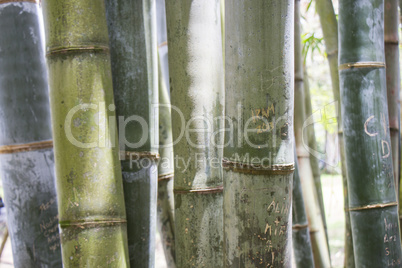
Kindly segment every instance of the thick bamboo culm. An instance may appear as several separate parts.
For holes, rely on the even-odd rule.
[[[293,140],[293,89],[294,74],[293,70],[294,20],[294,0],[280,1],[252,0],[225,0],[225,77],[226,85],[225,116],[225,141],[223,166],[224,170],[224,219],[225,237],[224,242],[225,252],[224,261],[225,267],[291,267],[291,246],[292,232],[291,207],[292,197],[291,193],[294,167]]]
[[[323,218],[320,213],[325,213],[320,209],[318,196],[310,163],[310,156],[308,152],[305,148],[303,136],[307,131],[304,128],[305,114],[304,79],[303,75],[304,73],[302,60],[300,18],[300,0],[295,0],[295,34],[298,38],[295,42],[295,94],[295,129],[295,136],[297,156],[298,157],[299,171],[306,211],[308,216],[308,220],[310,231],[310,235],[314,259],[315,267],[323,268],[327,268],[331,266],[328,245],[326,238]]]
[[[400,161],[400,84],[399,48],[399,14],[398,10],[399,0],[384,0],[384,47],[385,51],[386,73],[387,95],[389,123],[389,128],[391,141],[393,165],[394,177],[394,182],[397,198],[399,195]]]
[[[158,85],[157,81],[158,77],[156,31],[156,12],[155,1],[149,0],[106,0],[106,12],[108,23],[110,43],[114,94],[118,119],[119,144],[120,150],[125,152],[121,161],[123,177],[124,193],[127,217],[127,227],[130,262],[130,267],[153,267],[155,259],[156,202],[157,194],[157,165],[159,136],[158,131]]]
[[[117,144],[111,72],[105,6],[103,0],[67,0],[63,1],[53,0],[42,1],[46,34],[46,47],[49,75],[50,96],[57,180],[58,207],[60,222],[61,245],[64,267],[99,267],[104,266],[121,268],[129,266],[127,241],[126,220],[122,181]]]
[[[314,268],[314,259],[312,249],[307,217],[304,205],[303,195],[302,191],[300,178],[298,170],[297,157],[295,152],[295,168],[293,180],[292,201],[292,236],[293,246],[296,268]]]
[[[174,192],[175,200],[175,238],[176,266],[185,268],[190,267],[223,267],[223,258],[222,175],[220,167],[220,161],[222,157],[223,123],[224,92],[224,78],[222,56],[220,9],[219,1],[211,0],[197,0],[193,1],[179,0],[167,0],[166,6],[169,53],[169,63],[171,98],[172,105],[178,109],[172,110],[172,121],[173,137],[175,142],[174,153],[179,162],[175,166]]]
[[[391,144],[388,118],[384,46],[384,30],[383,26],[384,12],[384,0],[365,1],[358,5],[356,1],[343,0],[339,1],[339,65],[341,98],[345,148],[348,179],[349,201],[349,207],[354,249],[355,267],[385,267],[401,265],[401,247],[397,201],[394,185]]]
[[[353,240],[352,238],[350,222],[350,217],[348,209],[348,198],[347,175],[347,166],[345,158],[345,154],[343,134],[340,93],[339,84],[338,59],[338,25],[332,1],[330,0],[316,0],[316,10],[319,15],[324,38],[328,63],[329,63],[332,87],[334,99],[336,102],[338,130],[338,136],[341,167],[341,171],[343,182],[344,203],[345,213],[345,256],[344,265],[348,268],[354,268]]]
[[[1,126],[0,139],[0,175],[2,182],[7,212],[7,220],[12,246],[14,267],[19,268],[50,267],[62,267],[58,222],[54,167],[54,160],[51,130],[47,74],[44,51],[42,46],[43,42],[40,31],[38,9],[37,4],[33,2],[17,1],[1,1],[0,8],[0,25],[1,29],[0,40],[0,122]]]

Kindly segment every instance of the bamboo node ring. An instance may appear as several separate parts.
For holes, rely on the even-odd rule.
[[[223,192],[223,185],[221,185],[214,187],[210,187],[194,189],[182,189],[184,190],[179,189],[175,189],[173,190],[174,194],[190,194],[188,193],[203,194],[219,193]]]
[[[397,206],[399,204],[396,202],[392,202],[390,203],[380,204],[376,204],[370,205],[359,207],[355,207],[347,209],[347,211],[355,211],[371,209],[381,208],[393,206]]]
[[[159,159],[160,157],[160,155],[158,153],[154,153],[145,151],[141,152],[129,151],[120,151],[120,160],[132,160],[149,159],[155,161]]]
[[[162,181],[166,180],[168,181],[174,178],[174,173],[169,173],[167,174],[162,174],[158,176],[158,181]]]
[[[354,62],[350,63],[346,63],[339,65],[338,69],[341,70],[351,69],[358,68],[385,68],[386,66],[385,62]]]
[[[0,146],[0,154],[10,154],[20,152],[37,151],[39,150],[53,148],[53,143],[54,142],[52,140],[37,142],[22,144],[8,145]]]

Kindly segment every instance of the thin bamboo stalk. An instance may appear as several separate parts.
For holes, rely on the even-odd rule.
[[[384,0],[384,46],[385,52],[386,72],[387,94],[389,125],[392,153],[394,176],[394,183],[396,192],[396,196],[399,196],[400,161],[400,87],[400,81],[399,52],[399,14],[398,10],[399,0]]]
[[[0,5],[0,25],[1,29],[0,40],[0,123],[1,127],[0,140],[0,176],[2,180],[7,212],[7,219],[10,235],[13,254],[14,266],[18,268],[49,267],[62,267],[58,223],[58,218],[55,183],[54,164],[50,118],[47,72],[39,21],[38,7],[34,1],[2,1]]]
[[[334,8],[331,0],[316,0],[316,10],[319,15],[324,37],[328,63],[329,63],[331,79],[334,98],[336,102],[338,130],[338,136],[341,167],[341,172],[343,181],[345,220],[345,262],[344,260],[345,267],[351,268],[355,267],[353,249],[353,240],[351,232],[350,219],[348,208],[348,203],[347,170],[345,155],[343,132],[341,109],[341,105],[339,83],[338,60],[338,23],[335,14]]]
[[[177,267],[222,267],[223,247],[222,198],[222,176],[219,164],[222,156],[222,149],[217,147],[223,143],[222,119],[224,102],[223,97],[223,71],[219,1],[211,0],[196,0],[192,1],[178,0],[168,0],[166,6],[169,52],[169,67],[172,105],[179,109],[172,111],[173,136],[175,141],[174,150],[176,156],[174,188],[175,202],[175,229],[176,263]]]
[[[384,10],[384,0],[372,0],[362,2],[343,0],[339,2],[339,16],[340,58],[339,62],[342,111],[348,180],[349,200],[349,207],[354,249],[355,265],[359,267],[377,267],[400,266],[402,254],[401,248],[397,202],[395,193],[387,107],[383,20]]]
[[[156,13],[155,0],[106,0],[106,13],[109,30],[114,93],[119,130],[119,147],[127,157],[121,159],[125,202],[126,206],[128,241],[131,267],[153,267],[155,258],[156,204],[157,198],[157,164],[155,160],[158,156],[158,110],[156,106],[158,102],[158,86],[157,82],[158,76],[156,32]]]
[[[297,156],[295,151],[295,168],[293,180],[292,201],[292,237],[296,268],[314,268],[314,261],[309,230],[307,217],[304,205],[303,196],[300,178],[298,170]]]
[[[295,120],[295,137],[300,176],[304,198],[305,206],[307,212],[310,231],[310,235],[312,246],[315,267],[330,267],[330,259],[327,239],[326,238],[323,217],[320,215],[325,212],[320,210],[318,194],[314,179],[310,162],[310,156],[304,145],[303,135],[307,130],[303,128],[304,126],[306,112],[305,111],[304,80],[303,76],[304,72],[303,68],[301,42],[300,11],[300,0],[295,0],[295,78]]]
[[[103,0],[88,1],[84,0],[45,0],[43,4],[47,58],[49,70],[50,97],[55,153],[58,201],[63,262],[63,267],[96,267],[100,266],[117,267],[129,267],[128,258],[126,220],[122,181],[117,149],[113,147],[116,143],[113,97],[105,8]]]
[[[158,209],[158,225],[162,240],[167,266],[171,268],[175,267],[175,250],[174,227],[174,198],[173,193],[174,171],[174,165],[173,142],[172,131],[171,112],[170,97],[162,76],[161,67],[161,62],[159,61],[159,110],[159,145],[160,161],[158,165],[158,201],[157,205]]]
[[[225,63],[226,98],[225,102],[226,118],[224,157],[224,181],[225,267],[291,267],[291,206],[292,198],[291,193],[294,167],[293,144],[293,63],[294,0],[280,1],[252,0],[225,0],[225,46],[226,50]]]
[[[314,183],[317,194],[320,209],[326,237],[328,250],[329,248],[329,243],[327,225],[325,213],[325,209],[322,191],[321,174],[319,166],[319,162],[318,158],[310,154],[309,156],[310,160],[310,163],[314,180]],[[308,78],[306,66],[303,64],[303,72],[304,74],[303,81],[305,100],[304,104],[305,106],[305,119],[312,115],[312,108]],[[308,142],[308,147],[317,152],[317,143],[316,141],[314,124],[306,129]]]
[[[159,102],[159,151],[161,159],[158,165],[158,199],[157,203],[158,223],[159,231],[161,235],[167,266],[171,268],[175,267],[174,215],[174,196],[173,192],[174,176],[174,165],[173,144],[170,99],[170,93],[168,85],[169,82],[167,38],[165,0],[156,0],[157,18],[157,34],[158,50]]]

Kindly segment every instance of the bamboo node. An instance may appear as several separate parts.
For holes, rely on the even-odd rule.
[[[395,132],[399,133],[399,129],[396,127],[389,127],[390,132]]]
[[[353,63],[348,63],[340,64],[338,68],[339,70],[343,70],[357,68],[385,68],[386,66],[385,62],[351,62]]]
[[[168,45],[168,41],[165,41],[161,43],[158,45],[158,48],[161,48]]]
[[[392,203],[380,204],[376,204],[370,205],[359,207],[355,207],[347,209],[347,211],[355,211],[371,209],[381,208],[393,206],[397,206],[399,204],[396,202],[390,202]]]
[[[109,48],[108,46],[96,45],[92,45],[90,46],[80,46],[74,47],[76,46],[66,47],[60,47],[48,48],[47,51],[46,56],[51,56],[57,54],[75,53],[92,52],[100,52],[107,53],[109,52]]]
[[[154,153],[145,151],[141,152],[129,151],[120,151],[120,160],[132,160],[149,159],[153,161],[159,160],[160,156],[158,153]]]
[[[267,167],[259,165],[242,163],[238,162],[230,161],[226,159],[222,159],[222,165],[223,169],[230,170],[240,173],[259,175],[286,175],[294,173],[295,165],[294,163],[288,164],[278,164]]]
[[[329,58],[333,56],[338,55],[338,49],[334,49],[336,50],[333,50],[329,52],[327,52],[327,58]]]
[[[84,229],[89,228],[96,228],[102,226],[109,226],[123,224],[127,223],[126,219],[107,219],[103,220],[93,220],[85,221],[87,220],[79,221],[60,221],[59,224],[60,228],[64,228],[73,227]]]
[[[13,3],[27,2],[30,3],[38,4],[38,1],[34,0],[0,0],[0,4]]]
[[[50,140],[46,141],[36,142],[23,144],[9,145],[0,146],[0,154],[8,154],[20,152],[37,151],[39,150],[53,148],[53,140]]]
[[[216,187],[210,187],[194,189],[175,189],[173,190],[174,194],[186,194],[193,193],[200,194],[204,194],[219,193],[223,192],[223,185],[220,185]]]
[[[301,224],[296,224],[292,226],[292,229],[295,230],[300,230],[308,228],[308,224],[300,225]]]
[[[158,176],[158,181],[169,180],[173,179],[174,177],[174,173],[170,173],[166,174],[162,174]]]
[[[394,40],[396,39],[392,40],[386,40],[385,39],[384,44],[389,45],[395,45],[399,46],[399,40]]]

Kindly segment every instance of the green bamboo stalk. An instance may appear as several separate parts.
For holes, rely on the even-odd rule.
[[[7,214],[7,219],[11,241],[13,255],[14,267],[19,268],[48,267],[62,267],[58,224],[57,205],[55,184],[54,163],[50,118],[47,72],[39,21],[38,7],[35,1],[0,1],[0,25],[1,29],[0,40],[0,123],[1,127],[0,138],[0,176],[2,180]],[[5,236],[0,251],[3,249],[7,236]]]
[[[169,68],[171,83],[171,98],[173,107],[178,107],[172,113],[173,135],[175,143],[174,150],[176,156],[174,188],[175,200],[175,231],[176,263],[177,267],[222,267],[223,254],[222,179],[220,164],[222,149],[217,147],[223,143],[223,132],[221,128],[224,102],[223,97],[224,82],[222,56],[220,15],[219,10],[219,1],[211,0],[196,0],[192,1],[178,0],[168,0],[166,6],[169,52]]]
[[[349,196],[349,207],[354,249],[355,263],[356,267],[384,267],[401,265],[401,248],[397,202],[394,186],[392,163],[392,156],[388,121],[384,48],[384,31],[383,26],[384,0],[355,1],[343,0],[339,2],[339,15],[340,59],[339,64],[343,122]]]
[[[304,205],[303,196],[298,168],[296,152],[295,153],[295,169],[293,178],[292,203],[292,237],[296,268],[314,268],[314,259],[312,249],[307,217]]]
[[[314,183],[317,194],[320,209],[325,233],[327,244],[329,250],[329,243],[327,225],[325,213],[325,209],[322,191],[321,174],[319,166],[319,162],[318,158],[310,154],[309,156],[310,160],[310,163],[314,180]],[[305,119],[312,115],[312,108],[309,84],[307,70],[305,65],[303,65],[303,77],[304,75],[303,82],[305,99],[304,103],[305,107]],[[317,152],[317,143],[316,141],[314,125],[306,129],[309,148]]]
[[[157,82],[158,76],[156,32],[156,12],[155,1],[149,0],[106,0],[106,14],[108,22],[110,43],[114,93],[119,130],[119,145],[125,156],[121,160],[127,219],[128,241],[131,267],[153,267],[155,259],[156,205],[157,199],[157,164],[155,160],[158,155],[158,111],[156,105],[158,101],[158,86]]]
[[[305,107],[303,58],[302,56],[301,41],[300,10],[300,0],[295,0],[295,70],[295,118],[295,134],[296,148],[299,166],[300,178],[302,182],[302,187],[305,205],[309,221],[310,235],[314,259],[315,267],[330,267],[330,257],[327,239],[325,234],[324,221],[325,218],[321,214],[325,212],[320,209],[318,193],[315,183],[310,162],[310,156],[304,145],[303,134],[308,130],[303,128],[306,117]]]
[[[57,180],[58,206],[60,222],[61,247],[64,267],[129,267],[128,260],[126,217],[118,152],[113,146],[116,142],[112,83],[105,8],[103,0],[88,1],[84,0],[45,0],[43,4],[47,57],[49,72],[50,96]]]
[[[226,117],[224,160],[224,181],[225,267],[291,267],[291,261],[291,191],[294,166],[293,145],[293,63],[294,0],[280,1],[252,0],[226,0],[225,5],[225,42],[226,54],[225,63],[226,99],[225,103]]]
[[[170,99],[169,93],[165,85],[161,70],[161,62],[159,61],[159,110],[159,151],[161,159],[158,165],[158,201],[157,205],[158,217],[158,226],[162,239],[167,266],[171,268],[175,266],[175,252],[174,229],[174,200],[173,191],[174,169],[174,163],[173,144]]]
[[[338,60],[338,23],[335,14],[334,8],[331,0],[316,0],[316,9],[319,16],[323,32],[326,49],[328,63],[329,63],[332,86],[334,98],[336,102],[338,130],[338,135],[341,169],[341,173],[343,181],[345,217],[345,262],[344,260],[345,267],[351,268],[355,267],[353,249],[353,240],[351,232],[350,219],[348,208],[348,203],[347,170],[345,155],[343,132],[341,109],[341,105],[339,83]]]
[[[388,104],[389,128],[391,141],[394,177],[394,183],[396,192],[396,196],[399,196],[400,158],[399,160],[400,150],[400,78],[399,55],[399,15],[398,8],[399,0],[384,0],[384,42],[386,69],[387,98]]]

